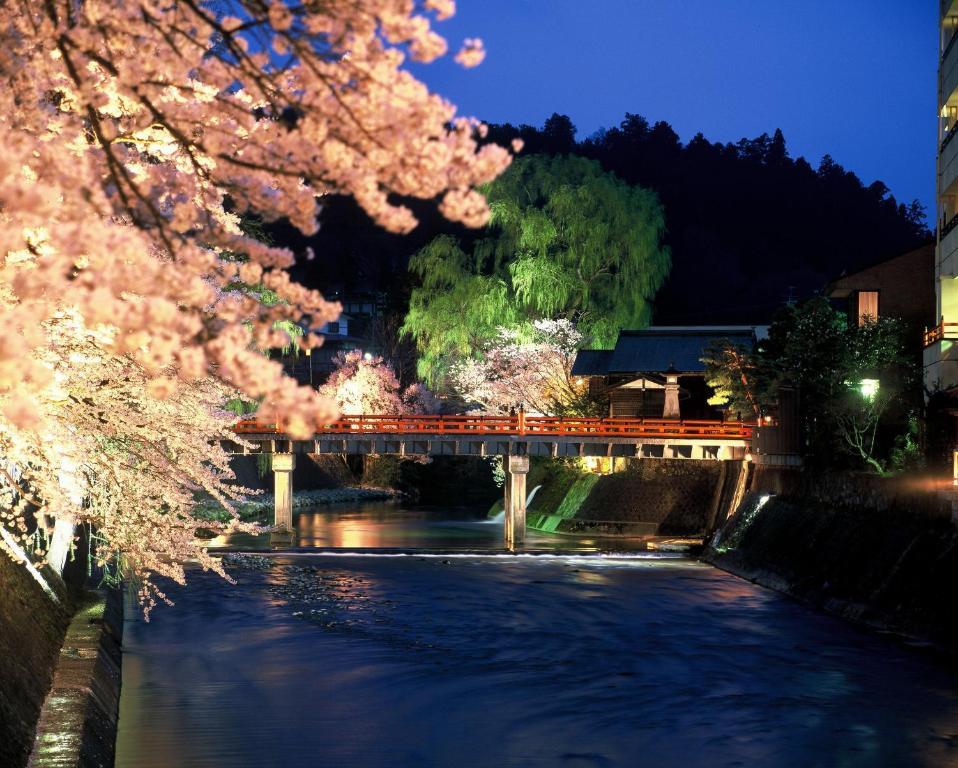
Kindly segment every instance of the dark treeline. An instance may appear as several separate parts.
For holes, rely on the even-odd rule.
[[[627,182],[656,190],[664,205],[673,264],[670,278],[656,300],[655,323],[766,322],[783,301],[813,295],[832,279],[920,245],[930,238],[919,203],[900,204],[880,180],[867,185],[826,155],[816,169],[803,158],[790,158],[781,130],[733,144],[710,143],[700,133],[684,146],[667,122],[651,124],[638,115],[627,114],[620,125],[579,141],[570,118],[555,114],[542,127],[491,125],[488,140],[504,144],[518,137],[524,140],[523,154],[577,154],[592,158]],[[309,241],[317,255],[316,261],[300,264],[296,277],[323,290],[380,290],[389,293],[394,311],[401,312],[410,282],[405,269],[409,256],[442,231],[469,238],[469,233],[442,220],[431,205],[416,206],[422,224],[405,238],[382,232],[350,201],[334,197],[327,202],[320,233]],[[274,229],[274,238],[295,248],[308,244],[287,231]]]

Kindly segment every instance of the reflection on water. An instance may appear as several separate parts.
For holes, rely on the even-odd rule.
[[[131,610],[126,625],[117,767],[124,768],[271,766],[347,766],[361,768],[520,766],[767,766],[776,768],[954,765],[958,754],[958,681],[951,672],[922,657],[760,588],[693,561],[630,556],[359,555],[342,553],[272,554],[233,568],[234,587],[210,574],[190,573],[191,586],[170,590],[177,606],[158,609],[148,626]]]
[[[405,507],[391,502],[371,502],[363,504],[319,507],[313,511],[304,511],[294,515],[294,536],[292,540],[242,534],[216,538],[209,543],[211,548],[226,547],[245,550],[296,547],[341,548],[356,550],[375,548],[403,549],[480,550],[499,550],[503,548],[502,516],[490,521],[482,510],[449,508],[437,509]],[[646,539],[545,534],[527,530],[525,549],[547,550],[622,551],[646,549]]]

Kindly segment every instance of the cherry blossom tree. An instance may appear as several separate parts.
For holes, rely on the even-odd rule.
[[[294,254],[244,235],[239,217],[250,211],[268,221],[284,217],[306,234],[315,232],[322,194],[351,194],[379,226],[402,233],[417,223],[401,198],[437,199],[445,216],[473,227],[485,223],[489,212],[475,185],[489,182],[507,166],[510,157],[502,147],[476,145],[484,128],[418,82],[403,66],[407,59],[426,63],[445,53],[447,45],[431,25],[454,12],[453,0],[327,0],[321,4],[263,0],[167,0],[85,0],[78,2],[15,0],[0,5],[0,67],[7,86],[0,91],[0,328],[0,432],[6,469],[0,476],[10,494],[4,529],[24,536],[27,517],[93,521],[107,541],[103,551],[123,556],[134,572],[182,578],[176,563],[194,555],[214,566],[192,542],[191,493],[197,488],[224,495],[225,465],[216,441],[227,434],[216,404],[229,395],[259,401],[263,417],[281,416],[293,436],[304,437],[336,410],[322,395],[284,376],[279,362],[264,359],[258,351],[291,343],[283,323],[297,322],[315,328],[338,316],[339,306],[292,282],[288,273]],[[457,58],[465,66],[477,64],[484,54],[480,41],[468,40]],[[306,348],[319,343],[312,333],[292,341]],[[258,298],[266,290],[278,300],[267,304]]]
[[[583,336],[569,320],[536,320],[529,329],[500,328],[495,339],[484,346],[479,356],[462,361],[452,366],[451,381],[454,393],[479,411],[496,414],[505,414],[521,406],[531,413],[543,415],[595,415],[596,404],[592,401],[585,386],[572,376],[571,370],[577,351],[583,344]]]
[[[334,402],[343,415],[377,414],[397,414],[402,412],[402,401],[399,393],[400,384],[395,374],[383,358],[371,355],[366,356],[359,350],[338,353],[335,362],[336,368],[325,383],[319,389],[320,394]]]
[[[420,384],[413,384],[402,391],[399,380],[390,365],[381,357],[354,350],[338,354],[336,360],[336,368],[327,381],[319,389],[320,394],[335,403],[339,411],[346,415],[393,415],[415,413],[430,413],[438,411],[439,402],[427,388]]]
[[[61,312],[41,327],[48,340],[37,359],[48,371],[50,383],[43,398],[37,399],[41,427],[27,431],[0,419],[0,452],[5,460],[0,472],[5,498],[0,514],[5,549],[21,561],[27,554],[61,571],[77,522],[91,522],[97,527],[97,562],[107,568],[123,566],[124,575],[134,578],[147,613],[163,595],[154,579],[159,575],[184,583],[181,561],[187,553],[204,567],[223,574],[222,565],[195,543],[198,526],[220,532],[234,528],[253,530],[254,526],[198,521],[191,514],[196,494],[206,494],[233,512],[233,502],[252,491],[227,483],[233,477],[222,441],[237,440],[231,429],[236,418],[221,407],[231,392],[211,376],[178,385],[172,369],[165,378],[152,378],[140,365],[110,352],[114,328],[87,329],[76,312]],[[33,531],[29,523],[33,517],[40,523]],[[176,397],[164,397],[175,387]]]

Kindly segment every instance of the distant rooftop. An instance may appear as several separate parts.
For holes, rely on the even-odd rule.
[[[577,356],[572,369],[572,375],[582,376],[636,373],[662,373],[671,369],[679,373],[704,373],[705,367],[701,359],[705,349],[718,339],[752,348],[758,339],[767,337],[767,326],[737,326],[655,326],[640,330],[620,332],[614,350],[581,350]]]

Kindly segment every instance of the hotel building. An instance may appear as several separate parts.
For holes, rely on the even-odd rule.
[[[937,324],[925,332],[924,367],[926,385],[930,391],[948,390],[958,386],[958,140],[955,136],[958,131],[958,0],[940,0],[940,55],[938,81],[938,127],[936,253],[935,283]]]

